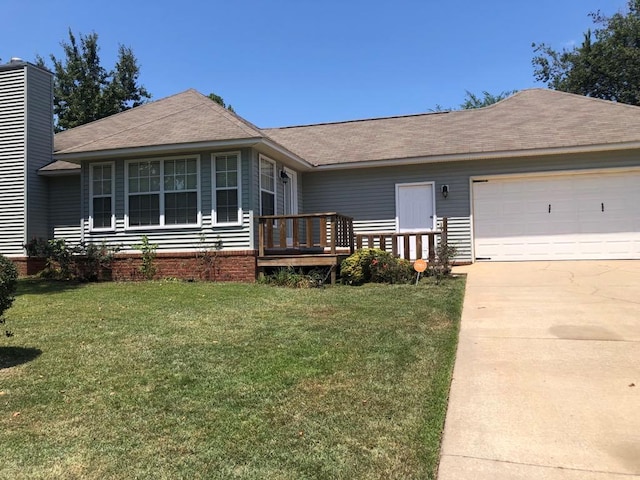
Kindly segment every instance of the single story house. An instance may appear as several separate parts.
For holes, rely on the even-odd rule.
[[[449,243],[458,247],[457,262],[590,259],[639,259],[640,249],[640,108],[546,89],[525,90],[486,108],[276,128],[260,128],[192,89],[103,119],[53,135],[51,73],[15,58],[0,68],[0,253],[12,257],[26,271],[27,260],[24,245],[31,237],[63,238],[70,242],[101,242],[120,247],[118,274],[122,278],[140,253],[135,247],[144,235],[157,246],[159,271],[163,276],[193,276],[198,252],[215,244],[220,279],[255,280],[264,232],[295,246],[299,241],[297,213],[314,237],[336,219],[328,214],[334,212],[352,220],[344,237],[363,232],[438,231],[446,217]],[[313,227],[302,217],[326,214],[320,227]],[[259,223],[258,216],[281,216]]]

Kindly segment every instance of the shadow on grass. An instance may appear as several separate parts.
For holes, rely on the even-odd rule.
[[[28,278],[22,278],[18,280],[18,285],[16,295],[29,294],[51,294],[60,293],[72,289],[80,288],[88,284],[74,281],[64,281],[36,278],[30,277]]]
[[[7,368],[14,367],[31,361],[37,358],[42,353],[41,349],[9,346],[0,346],[0,370]]]

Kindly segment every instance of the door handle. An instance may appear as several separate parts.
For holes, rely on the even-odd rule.
[[[549,204],[548,207],[548,213],[551,213],[551,204]]]
[[[601,203],[601,211],[604,212],[604,203]]]

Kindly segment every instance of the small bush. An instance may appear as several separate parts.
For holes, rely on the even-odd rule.
[[[0,323],[4,323],[2,317],[5,311],[9,309],[14,301],[17,284],[18,272],[16,267],[12,261],[1,255],[0,256]],[[11,336],[10,331],[5,331],[5,336]]]
[[[104,243],[98,244],[82,242],[74,246],[69,246],[64,239],[56,239],[46,240],[39,238],[34,238],[24,246],[29,257],[42,258],[46,260],[45,269],[39,274],[41,277],[61,280],[94,281],[104,278],[104,272],[110,270],[114,255],[120,249],[108,246]]]
[[[154,263],[157,253],[158,244],[153,244],[149,242],[147,235],[142,235],[140,244],[133,245],[133,248],[141,251],[142,257],[142,262],[139,268],[139,270],[143,277],[147,280],[153,279],[156,273],[156,267]]]
[[[360,285],[366,283],[408,283],[412,281],[414,277],[414,272],[411,263],[406,260],[394,257],[391,253],[375,248],[365,248],[357,251],[352,255],[343,261],[340,268],[340,275],[343,283],[351,285]]]
[[[434,261],[429,263],[426,274],[435,278],[438,282],[451,274],[452,269],[453,259],[457,253],[456,247],[442,241],[436,248],[436,257]]]

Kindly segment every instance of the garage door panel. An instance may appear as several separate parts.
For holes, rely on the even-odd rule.
[[[473,184],[474,226],[475,257],[495,260],[604,259],[619,259],[640,258],[640,172],[632,172],[605,174],[581,174],[492,180]]]

